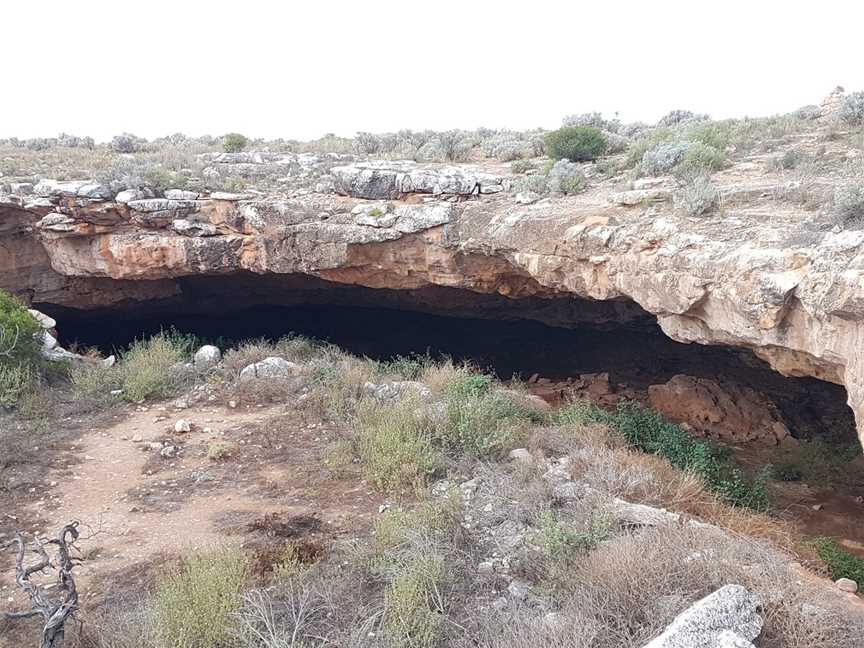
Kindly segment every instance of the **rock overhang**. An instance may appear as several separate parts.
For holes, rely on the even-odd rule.
[[[123,282],[124,290],[138,282],[171,282],[182,277],[235,274],[300,274],[369,287],[412,290],[424,286],[446,286],[516,298],[569,295],[590,300],[631,300],[656,317],[665,334],[681,342],[747,347],[785,375],[811,376],[845,385],[861,430],[864,413],[864,331],[864,231],[826,231],[804,242],[789,246],[779,224],[734,216],[727,222],[689,218],[657,204],[640,211],[602,195],[548,198],[527,206],[517,203],[505,192],[506,178],[469,167],[447,166],[424,168],[412,163],[381,161],[332,167],[337,193],[308,192],[294,197],[175,193],[164,196],[110,196],[94,182],[38,182],[37,197],[0,197],[0,237],[31,247],[34,263],[48,276],[35,279],[33,266],[23,273],[19,254],[0,259],[5,287],[36,301],[88,308],[119,301],[97,289],[76,305],[80,290],[63,295],[61,286],[108,280]],[[144,299],[154,291],[131,290]]]

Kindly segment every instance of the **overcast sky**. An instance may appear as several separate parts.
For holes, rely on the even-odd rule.
[[[104,140],[124,130],[150,138],[180,131],[193,136],[238,131],[253,137],[315,138],[327,132],[390,131],[402,128],[556,127],[564,115],[596,110],[628,120],[653,121],[673,108],[686,108],[720,117],[775,114],[820,101],[835,85],[864,90],[864,4],[858,0],[757,0],[529,1],[354,1],[299,0],[186,1],[5,0],[1,11],[0,137],[54,136],[62,131]]]

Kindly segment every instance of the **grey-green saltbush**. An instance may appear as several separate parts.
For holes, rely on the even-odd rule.
[[[669,173],[678,164],[682,161],[690,148],[691,144],[687,142],[659,142],[644,152],[641,162],[641,169],[644,174],[655,176]]]
[[[583,192],[587,187],[585,177],[578,165],[566,160],[560,160],[553,165],[548,174],[546,180],[547,190],[553,193],[574,194]]]
[[[687,178],[679,196],[679,203],[690,216],[701,216],[714,210],[719,205],[719,192],[706,174],[696,174]]]
[[[860,125],[864,125],[864,91],[859,91],[847,95],[842,101],[838,114],[840,119],[848,124],[856,126]]]
[[[864,182],[851,182],[843,184],[837,185],[834,192],[833,201],[834,211],[836,216],[842,225],[859,225],[864,223]]]

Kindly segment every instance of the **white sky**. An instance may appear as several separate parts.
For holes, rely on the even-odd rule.
[[[563,115],[597,110],[626,119],[651,121],[679,106],[720,117],[773,114],[820,101],[835,85],[864,90],[864,4],[859,0],[700,0],[493,1],[285,0],[193,1],[3,0],[0,18],[0,137],[56,136],[61,131],[103,140],[125,130],[149,138],[180,131],[193,136],[238,131],[253,137],[315,138],[326,132],[391,131],[402,128],[557,127]]]

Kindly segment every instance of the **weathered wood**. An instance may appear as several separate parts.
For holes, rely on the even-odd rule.
[[[70,552],[75,542],[79,538],[78,521],[64,526],[54,538],[44,539],[34,535],[29,545],[22,531],[18,532],[15,538],[2,548],[16,547],[16,584],[29,598],[32,606],[30,610],[18,612],[4,613],[5,618],[16,619],[41,616],[44,622],[39,644],[39,648],[62,648],[65,637],[65,625],[67,620],[74,615],[78,608],[78,593],[72,572],[74,561]],[[57,569],[58,575],[56,585],[52,590],[57,594],[49,595],[49,588],[32,581],[33,575],[41,573],[48,568]],[[37,560],[28,565],[25,560],[29,546],[31,552],[37,555]],[[49,556],[46,545],[56,546],[56,554],[54,564]]]

